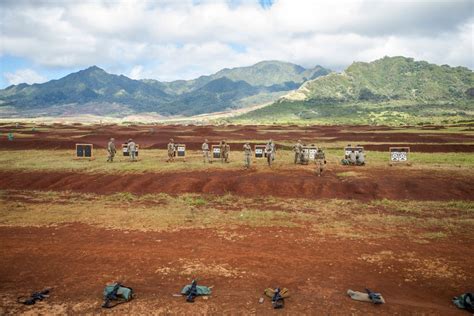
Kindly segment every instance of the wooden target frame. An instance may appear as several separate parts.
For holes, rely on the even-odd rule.
[[[94,148],[93,144],[86,144],[80,143],[82,144],[76,144],[75,156],[74,159],[84,159],[93,160],[95,159],[94,154]]]
[[[390,166],[395,165],[412,165],[409,161],[410,153],[410,147],[389,147],[389,162]]]
[[[265,150],[266,145],[254,145],[254,154],[255,158],[264,158],[266,157]]]
[[[122,146],[122,153],[124,157],[129,157],[128,146],[128,144],[127,143],[123,143]],[[140,148],[139,144],[136,144],[136,151],[135,156],[138,157],[139,153],[139,146]]]

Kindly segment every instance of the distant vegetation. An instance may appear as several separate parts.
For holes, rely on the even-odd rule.
[[[370,63],[355,62],[341,74],[334,73],[307,82],[298,89],[269,106],[243,115],[235,119],[236,122],[289,123],[315,123],[340,124],[344,123],[359,124],[411,124],[456,122],[474,119],[474,76],[472,70],[462,67],[439,66],[422,61],[415,61],[411,58],[399,57],[387,57]]]

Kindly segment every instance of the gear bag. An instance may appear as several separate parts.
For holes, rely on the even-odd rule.
[[[113,283],[106,286],[103,292],[104,302],[102,306],[104,308],[111,308],[119,304],[129,301],[133,298],[134,294],[133,289],[129,287],[124,286],[119,283]],[[115,304],[111,305],[112,301],[117,301]]]
[[[458,297],[454,297],[452,301],[458,308],[467,310],[468,312],[473,313],[474,313],[474,293],[464,293]]]

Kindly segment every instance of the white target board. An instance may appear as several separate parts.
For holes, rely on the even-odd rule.
[[[265,157],[265,152],[264,154],[265,149],[265,145],[256,145],[254,146],[255,156],[257,158],[261,158]]]
[[[389,148],[390,156],[390,162],[391,164],[395,163],[408,163],[409,159],[410,147],[391,147]]]
[[[358,146],[354,147],[349,146],[344,148],[345,156],[347,158],[354,149],[355,153],[360,153],[364,152],[364,148],[362,146]]]
[[[177,146],[176,144],[176,156],[179,157],[184,158],[186,154],[186,145],[182,144],[178,144]]]
[[[215,159],[219,159],[221,156],[221,149],[219,145],[212,145],[212,157]]]

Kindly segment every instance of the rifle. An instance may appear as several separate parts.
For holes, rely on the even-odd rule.
[[[113,300],[118,300],[117,293],[121,285],[120,283],[116,283],[114,287],[111,292],[107,294],[104,298],[104,302],[102,305],[103,308],[110,308],[114,306],[110,306],[110,302]]]
[[[280,293],[280,288],[276,288],[274,292],[274,294],[272,298],[272,304],[274,309],[279,309],[284,307],[284,300]]]
[[[382,304],[383,302],[381,298],[381,295],[382,294],[373,292],[369,289],[367,288],[365,289],[368,295],[370,300],[375,304]]]
[[[21,296],[17,298],[17,302],[20,303],[27,305],[33,305],[37,302],[35,301],[41,301],[45,298],[49,297],[49,293],[51,289],[52,288],[47,288],[42,291],[38,292],[35,292],[31,294],[30,298],[29,298],[25,300],[20,300],[25,297],[23,297]]]
[[[186,294],[186,302],[188,302],[193,303],[195,298],[196,297],[198,296],[197,289],[197,281],[195,280],[193,280],[190,288],[186,291],[185,296]]]

